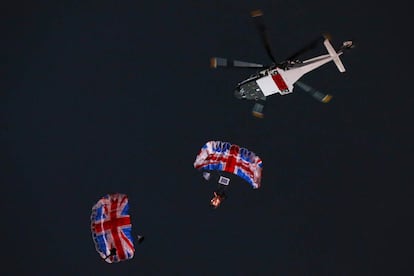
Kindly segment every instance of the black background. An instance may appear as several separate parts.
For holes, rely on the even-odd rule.
[[[412,73],[410,12],[407,1],[380,2],[374,1],[263,1],[129,1],[15,2],[2,7],[1,124],[1,159],[3,270],[11,275],[408,275],[411,268],[413,240],[410,225],[412,214]],[[341,58],[348,72],[340,74],[332,62],[303,77],[304,82],[335,97],[329,104],[321,104],[298,89],[292,95],[268,97],[263,121],[251,116],[252,102],[238,101],[233,95],[234,86],[253,72],[246,70],[214,70],[209,68],[209,57],[220,56],[267,64],[269,60],[249,15],[250,10],[262,9],[276,60],[282,60],[322,33],[330,33],[335,47],[352,38],[358,46]],[[223,140],[242,145],[259,155],[264,163],[262,187],[256,191],[237,177],[231,181],[228,201],[215,211],[208,204],[216,184],[204,181],[193,167],[194,158],[203,144],[210,140]],[[108,265],[96,254],[89,228],[91,207],[101,196],[114,192],[128,193],[134,232],[145,235],[146,241],[138,246],[133,260]],[[307,56],[326,54],[322,44]]]

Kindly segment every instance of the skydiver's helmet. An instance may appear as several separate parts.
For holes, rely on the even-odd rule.
[[[219,207],[224,200],[225,199],[225,195],[221,193],[215,192],[214,191],[214,196],[211,200],[210,202],[210,206],[214,208],[215,209]]]

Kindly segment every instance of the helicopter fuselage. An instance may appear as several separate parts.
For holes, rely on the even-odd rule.
[[[304,75],[333,60],[333,58],[329,53],[324,55],[318,56],[301,62],[289,63],[284,69],[273,66],[261,71],[238,84],[235,91],[235,97],[240,99],[253,100],[265,100],[267,96],[275,94],[285,95],[293,92],[295,82],[299,80]],[[338,56],[342,54],[342,52],[338,52]]]

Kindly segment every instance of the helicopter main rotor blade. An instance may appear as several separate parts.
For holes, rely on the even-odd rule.
[[[216,57],[212,57],[210,60],[210,67],[213,68],[221,67],[234,68],[260,68],[265,67],[261,64],[260,64],[248,62],[236,60],[231,60],[226,58]]]
[[[261,119],[264,118],[264,114],[263,112],[264,106],[264,102],[263,104],[261,103],[256,102],[253,107],[252,110],[252,115],[257,118]]]
[[[317,38],[293,54],[289,57],[288,56],[287,61],[293,61],[297,59],[297,57],[301,55],[310,50],[314,49],[319,43],[323,42],[324,38],[325,37],[319,37]]]
[[[332,98],[332,96],[328,94],[323,93],[319,91],[300,81],[297,81],[295,84],[314,98],[320,102],[324,103],[328,103]]]
[[[257,29],[258,29],[259,33],[267,53],[269,57],[275,64],[277,63],[272,53],[271,47],[270,46],[270,42],[267,34],[267,30],[262,17],[263,14],[261,10],[256,10],[251,12],[251,17],[252,17]]]

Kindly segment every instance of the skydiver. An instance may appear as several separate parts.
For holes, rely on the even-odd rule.
[[[138,244],[142,243],[144,239],[144,236],[140,235],[137,235],[137,240]]]
[[[111,248],[110,250],[110,254],[106,256],[105,260],[106,259],[109,258],[109,257],[117,255],[116,254],[116,248]]]
[[[218,208],[221,204],[226,198],[226,193],[225,195],[224,191],[223,191],[218,190],[214,192],[214,195],[210,202],[210,206],[214,208],[214,209]]]

